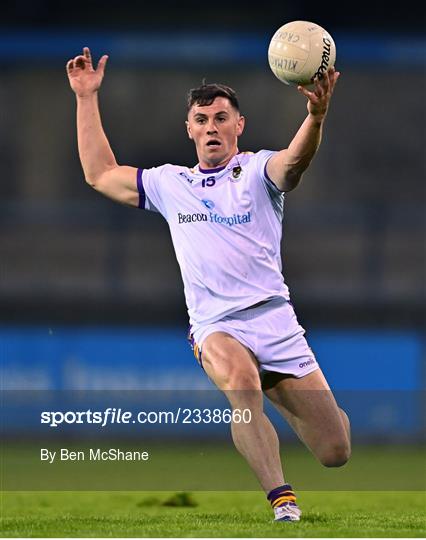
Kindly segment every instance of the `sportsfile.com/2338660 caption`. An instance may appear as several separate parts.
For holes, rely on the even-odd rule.
[[[243,409],[235,409],[185,408],[179,407],[174,410],[160,411],[140,411],[134,415],[131,411],[126,411],[115,407],[107,408],[103,411],[93,411],[89,409],[85,411],[45,411],[41,412],[40,419],[41,424],[46,424],[50,427],[57,427],[63,424],[95,424],[102,427],[113,424],[195,424],[243,423],[247,424],[251,422],[252,416],[251,410],[247,408]]]

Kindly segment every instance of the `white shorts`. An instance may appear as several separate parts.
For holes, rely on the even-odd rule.
[[[190,341],[197,359],[202,366],[202,347],[205,340],[209,335],[215,332],[224,332],[232,336],[243,345],[253,352],[258,361],[261,371],[277,372],[294,376],[300,378],[320,368],[313,353],[304,336],[305,330],[298,322],[292,304],[281,297],[276,297],[266,302],[261,305],[239,311],[227,316],[216,322],[208,325],[194,326],[190,329]]]

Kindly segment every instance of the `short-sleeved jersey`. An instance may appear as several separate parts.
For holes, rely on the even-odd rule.
[[[279,296],[289,299],[288,289],[283,279],[280,249],[281,240],[284,196],[267,176],[266,165],[273,152],[265,149],[255,153],[239,153],[224,167],[205,171],[198,166],[191,168],[167,164],[149,169],[138,169],[137,182],[140,198],[139,208],[160,212],[168,222],[175,251],[183,279],[185,296],[191,325],[210,324],[232,313],[273,297]]]

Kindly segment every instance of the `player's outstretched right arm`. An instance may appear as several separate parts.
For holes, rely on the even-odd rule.
[[[77,56],[73,59],[69,60],[66,67],[70,85],[76,95],[77,103],[77,130],[79,154],[85,177],[87,183],[103,194],[121,203],[135,206],[139,205],[139,195],[137,189],[136,178],[137,168],[118,165],[102,126],[98,102],[98,91],[101,85],[108,56],[102,56],[96,69],[94,69],[89,48],[85,47],[82,55]]]

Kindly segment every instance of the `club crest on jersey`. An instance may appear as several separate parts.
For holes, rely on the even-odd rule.
[[[179,175],[189,182],[191,185],[193,181],[193,179],[187,176],[184,172],[180,172]]]
[[[233,182],[237,182],[241,179],[243,172],[241,166],[234,166],[232,170],[232,176],[228,178]]]
[[[202,202],[207,209],[213,209],[215,207],[215,203],[211,200],[207,199],[202,199]]]

